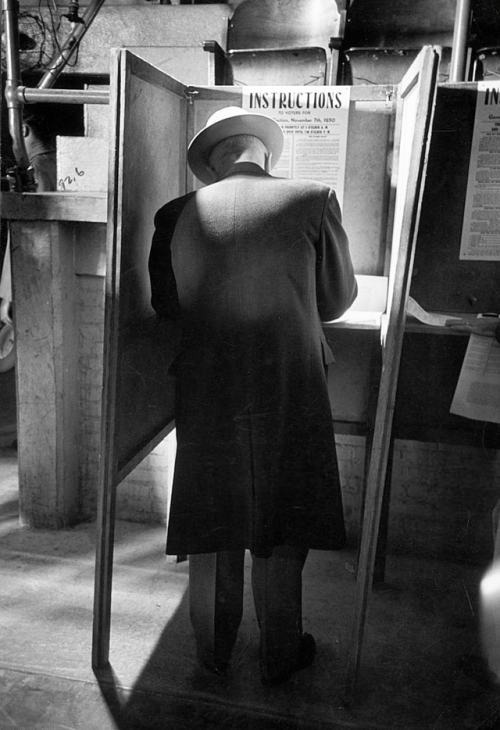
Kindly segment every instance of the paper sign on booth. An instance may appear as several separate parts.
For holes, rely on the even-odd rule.
[[[471,150],[463,224],[460,252],[460,260],[494,261],[500,259],[500,82],[478,82],[475,120]]]
[[[341,209],[343,201],[350,95],[350,87],[302,87],[298,86],[282,87],[243,87],[242,105],[245,110],[268,115],[277,121],[283,129],[285,141],[282,157],[273,171],[273,176],[317,180],[334,187]]]

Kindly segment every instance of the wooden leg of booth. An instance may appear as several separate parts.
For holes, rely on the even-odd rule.
[[[378,396],[382,365],[381,350],[380,345],[374,338],[371,345],[369,379],[366,426],[366,432],[363,489],[361,514],[364,514],[366,495],[366,489],[373,437],[375,416],[377,408]],[[388,465],[377,543],[372,586],[385,582],[385,570],[389,514],[391,487],[393,440],[389,449]]]
[[[104,488],[100,488],[97,521],[96,557],[95,574],[93,634],[92,645],[92,668],[97,669],[105,667],[109,662],[112,585],[113,569],[116,487],[113,479],[108,481]],[[104,474],[107,468],[105,463],[103,470]]]
[[[385,481],[381,512],[373,576],[373,587],[383,584],[385,580],[386,557],[387,553],[388,535],[391,493],[394,444],[394,439],[392,436],[389,449],[386,478]]]

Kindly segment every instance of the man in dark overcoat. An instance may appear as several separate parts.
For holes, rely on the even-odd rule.
[[[283,137],[280,126],[270,117],[230,107],[215,112],[188,147],[188,162],[194,174],[207,186],[164,205],[157,213],[149,264],[153,306],[159,316],[180,319],[182,348],[175,362],[177,447],[166,553],[190,555],[190,612],[201,662],[217,673],[226,671],[242,615],[244,552],[252,554],[252,588],[261,635],[260,658],[262,678],[265,683],[278,683],[312,662],[315,650],[314,638],[302,632],[301,573],[309,549],[337,550],[344,546],[345,532],[326,368],[333,359],[320,323],[338,318],[352,303],[358,291],[335,191],[321,183],[272,177],[269,172],[282,153]]]

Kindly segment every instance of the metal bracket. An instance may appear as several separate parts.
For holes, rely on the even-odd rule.
[[[185,90],[184,94],[190,105],[192,105],[197,95],[199,95],[199,91],[193,87],[187,87]]]

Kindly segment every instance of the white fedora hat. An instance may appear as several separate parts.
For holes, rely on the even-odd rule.
[[[271,155],[271,167],[275,166],[280,157],[283,149],[283,133],[279,124],[273,119],[263,114],[248,112],[239,107],[230,106],[219,110],[210,116],[204,128],[194,136],[188,148],[187,162],[195,176],[204,183],[213,183],[213,173],[209,167],[209,160],[211,152],[218,143],[224,139],[234,136],[244,134],[253,135],[261,140]]]

